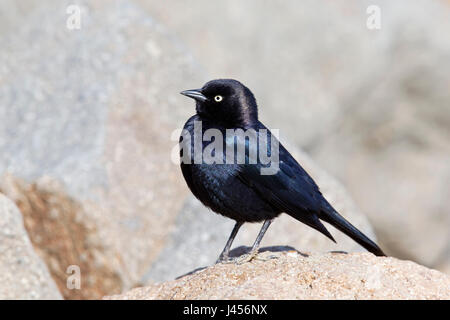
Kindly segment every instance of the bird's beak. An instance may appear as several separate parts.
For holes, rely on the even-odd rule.
[[[202,93],[200,89],[195,89],[191,90],[186,90],[179,93],[181,94],[194,99],[194,100],[203,102],[207,100],[207,96],[206,98]]]

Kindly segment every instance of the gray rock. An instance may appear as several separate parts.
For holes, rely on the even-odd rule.
[[[183,121],[194,112],[192,106],[179,93],[182,89],[194,87],[205,80],[197,75],[202,72],[182,45],[138,7],[126,0],[112,3],[108,1],[81,1],[81,29],[70,30],[66,26],[68,2],[42,1],[39,6],[29,8],[24,21],[8,22],[8,28],[15,31],[1,38],[0,95],[0,176],[5,172],[31,182],[43,176],[59,181],[68,194],[82,204],[88,220],[96,225],[106,255],[105,259],[121,274],[126,288],[138,280],[164,244],[167,233],[187,194],[178,166],[170,162],[172,149],[178,142],[171,140],[172,131],[183,126]],[[15,3],[7,2],[2,6],[11,7]]]
[[[0,253],[1,257],[0,262],[0,299],[62,299],[55,283],[51,277],[45,264],[35,252],[24,227],[21,213],[11,200],[0,193]]]

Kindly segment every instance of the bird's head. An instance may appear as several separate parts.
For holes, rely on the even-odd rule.
[[[245,128],[250,127],[257,122],[258,118],[256,101],[251,91],[237,80],[227,79],[220,79],[207,82],[201,89],[187,90],[180,93],[196,100],[196,109],[197,113],[201,118],[210,120],[228,127],[241,127]]]

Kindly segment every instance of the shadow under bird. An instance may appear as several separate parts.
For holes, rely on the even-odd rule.
[[[187,90],[180,93],[196,101],[196,114],[185,123],[183,133],[188,132],[194,139],[185,139],[182,134],[180,141],[181,170],[190,190],[203,204],[219,214],[235,220],[236,223],[226,244],[217,262],[228,261],[231,245],[240,227],[246,222],[264,222],[249,254],[240,258],[243,262],[251,260],[256,255],[260,243],[271,222],[283,212],[317,230],[335,242],[333,237],[321,222],[325,221],[344,233],[369,251],[378,256],[385,256],[377,245],[340,215],[325,199],[316,183],[275,137],[258,119],[258,109],[256,101],[251,91],[239,81],[230,79],[211,80],[200,89]],[[201,136],[210,128],[222,134],[224,148],[212,151],[222,153],[225,160],[227,147],[231,144],[234,151],[244,146],[246,159],[243,163],[239,162],[234,157],[232,162],[213,163],[195,160],[194,138],[201,139],[200,146],[202,153],[209,144],[201,137],[195,137],[195,125],[198,120],[201,125]],[[270,143],[276,140],[278,148],[278,170],[273,174],[261,174],[261,169],[268,166],[258,156],[255,162],[250,161],[248,153],[250,153],[248,139],[227,139],[227,129],[241,129],[247,132],[251,129],[256,133],[258,139]],[[262,132],[267,135],[266,139],[261,139]],[[191,161],[182,161],[187,158]],[[266,150],[271,150],[269,145]],[[189,154],[184,154],[188,149]]]

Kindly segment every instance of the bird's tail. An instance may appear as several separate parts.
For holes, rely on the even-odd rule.
[[[378,256],[386,256],[383,252],[378,246],[378,245],[371,240],[366,236],[359,230],[351,224],[343,217],[338,213],[328,204],[330,210],[325,211],[327,212],[322,211],[320,218],[322,220],[329,223],[348,236],[370,252]]]

